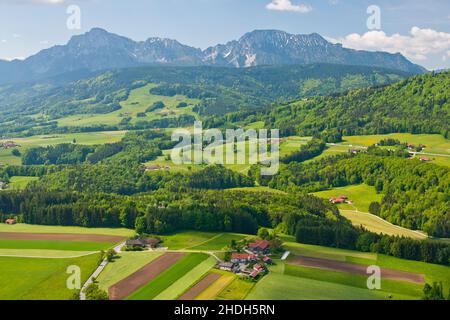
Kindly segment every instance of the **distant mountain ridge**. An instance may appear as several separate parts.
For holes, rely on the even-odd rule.
[[[393,54],[382,52],[360,51],[344,48],[339,44],[332,44],[317,33],[306,35],[295,35],[276,30],[257,30],[246,34],[238,40],[219,45],[203,50],[184,45],[175,40],[159,38],[150,38],[145,41],[137,42],[125,37],[114,34],[99,28],[95,28],[85,34],[73,36],[66,45],[59,45],[44,50],[22,61],[16,60],[9,62],[0,60],[0,83],[36,80],[61,74],[83,70],[94,71],[151,65],[196,66],[202,65],[240,68],[264,65],[302,65],[316,63],[326,63],[380,67],[416,74],[422,73],[426,71],[423,67],[413,64],[400,54]]]

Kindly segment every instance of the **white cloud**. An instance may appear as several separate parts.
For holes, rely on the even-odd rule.
[[[286,11],[302,13],[306,13],[310,12],[312,9],[311,5],[301,3],[297,4],[293,4],[291,0],[272,0],[272,2],[268,4],[267,4],[266,8],[269,10],[280,11]]]
[[[413,27],[410,31],[410,35],[402,35],[397,33],[389,36],[383,31],[371,31],[361,35],[356,33],[347,35],[346,37],[338,39],[329,39],[333,42],[340,43],[345,47],[361,50],[380,51],[386,51],[392,53],[401,53],[408,58],[412,60],[421,61],[427,60],[430,54],[441,54],[450,53],[450,33],[441,32],[431,29],[422,29],[418,27]]]

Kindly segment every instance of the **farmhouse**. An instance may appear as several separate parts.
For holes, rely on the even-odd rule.
[[[226,271],[231,271],[229,272],[233,271],[234,265],[235,267],[234,263],[228,262],[223,262],[218,265],[219,269]]]
[[[330,198],[329,201],[330,202],[334,204],[341,204],[345,203],[349,204],[353,204],[353,201],[349,200],[349,198],[347,196],[343,195],[344,196],[334,197]]]
[[[7,183],[3,181],[0,181],[0,190],[2,190],[6,188],[7,187]]]
[[[7,219],[5,222],[6,224],[13,225],[17,223],[16,220],[17,219]]]
[[[135,239],[127,240],[126,242],[126,246],[137,247],[145,248],[148,247],[152,248],[156,248],[160,242],[160,240],[155,238],[142,238],[140,239]]]
[[[243,263],[255,261],[257,260],[257,258],[254,254],[242,253],[232,253],[231,260],[232,263]]]
[[[18,147],[20,147],[20,145],[19,145],[13,141],[5,141],[0,143],[0,147],[2,147],[6,149]]]
[[[430,162],[431,160],[429,158],[425,157],[420,157],[419,160],[423,162]]]
[[[254,242],[249,244],[248,248],[251,252],[256,253],[268,253],[270,248],[270,242],[266,240],[258,240]]]

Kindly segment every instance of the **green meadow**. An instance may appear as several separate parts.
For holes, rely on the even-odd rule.
[[[40,178],[34,177],[19,176],[15,176],[10,178],[10,181],[8,189],[13,190],[22,190],[26,188],[26,186],[31,182],[36,181]]]
[[[381,194],[377,194],[374,187],[363,184],[358,185],[353,185],[340,188],[334,188],[330,190],[314,193],[313,194],[321,198],[327,199],[344,195],[349,197],[349,200],[353,201],[353,205],[347,204],[342,204],[338,205],[339,208],[345,210],[355,210],[363,212],[369,212],[369,207],[372,202],[381,202],[382,196]]]
[[[44,259],[30,258],[0,257],[0,300],[67,300],[72,298],[78,292],[75,290],[68,290],[66,282],[70,274],[67,273],[67,268],[74,265],[80,267],[81,273],[81,282],[84,283],[97,267],[100,260],[100,254],[94,254],[83,257],[71,259]]]

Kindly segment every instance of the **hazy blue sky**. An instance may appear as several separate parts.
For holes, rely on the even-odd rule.
[[[58,0],[0,0],[0,58],[7,59],[26,57],[50,46],[66,43],[72,35],[86,32],[93,27],[100,27],[136,40],[144,40],[149,37],[154,36],[174,38],[185,44],[203,48],[238,38],[247,32],[256,29],[279,29],[293,33],[308,33],[317,32],[331,40],[343,42],[345,46],[359,49],[401,52],[410,59],[429,68],[450,68],[450,0],[265,0],[80,0],[76,1]],[[69,15],[65,12],[70,4],[77,4],[81,10],[81,30],[69,30],[65,25]],[[369,30],[366,23],[368,18],[367,9],[373,3],[381,8],[381,30]]]

